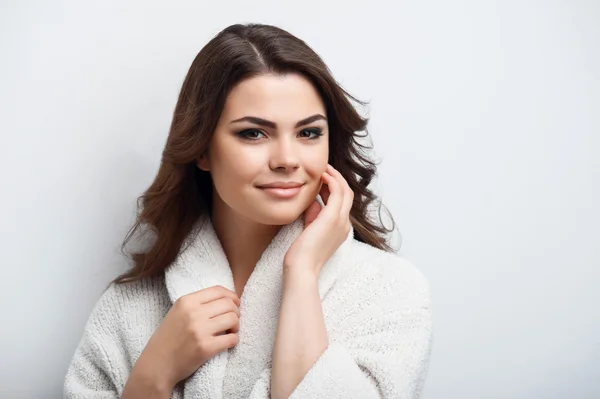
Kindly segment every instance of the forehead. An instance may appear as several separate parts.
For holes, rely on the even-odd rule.
[[[325,115],[325,107],[317,91],[309,80],[300,74],[291,73],[284,75],[261,75],[242,81],[231,90],[226,100],[222,115],[222,117],[228,121],[246,116],[256,116],[283,124],[291,125],[308,116],[318,113]]]

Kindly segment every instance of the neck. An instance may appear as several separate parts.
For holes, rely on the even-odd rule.
[[[213,205],[213,210],[211,216],[213,227],[225,253],[235,281],[238,294],[242,291],[246,281],[253,271],[262,254],[282,227],[277,225],[264,225],[251,220],[244,216],[237,213],[225,205],[215,201]]]

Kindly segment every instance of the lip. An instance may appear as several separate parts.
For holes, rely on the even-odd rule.
[[[259,187],[262,191],[271,196],[282,199],[287,199],[292,198],[299,194],[302,188],[303,184],[298,183],[288,184],[287,183],[288,187],[281,187],[287,184],[273,184]]]
[[[280,188],[284,189],[301,187],[304,183],[295,182],[291,181],[287,182],[278,181],[280,182],[275,182],[263,185],[260,185],[259,188]]]

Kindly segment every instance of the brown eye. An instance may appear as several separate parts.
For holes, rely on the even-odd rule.
[[[304,138],[306,138],[310,140],[316,139],[323,135],[321,129],[316,128],[314,129],[305,129],[301,131],[300,135]],[[303,133],[308,133],[308,135],[304,135]]]
[[[237,133],[237,135],[243,138],[250,140],[256,140],[260,139],[260,134],[265,135],[261,131],[254,129],[248,129]]]

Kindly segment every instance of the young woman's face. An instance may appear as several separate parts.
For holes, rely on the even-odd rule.
[[[211,173],[215,190],[215,206],[226,212],[233,212],[262,224],[281,225],[291,223],[301,215],[317,196],[321,186],[320,178],[328,165],[329,133],[325,105],[309,80],[298,74],[288,74],[283,76],[263,75],[242,81],[232,89],[228,97],[207,153],[198,160],[198,167]],[[284,186],[285,184],[297,186],[289,189],[265,188],[265,185]]]

